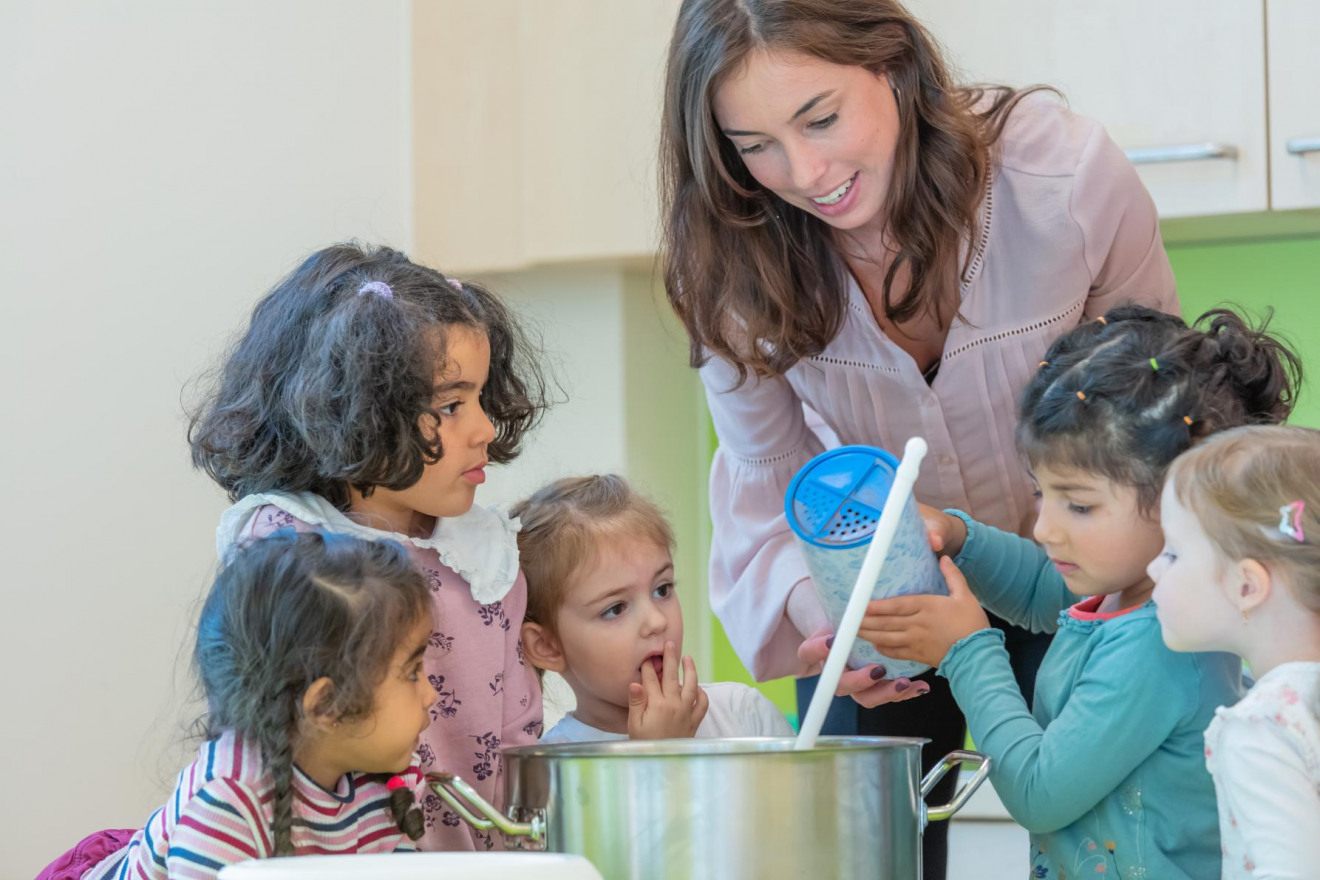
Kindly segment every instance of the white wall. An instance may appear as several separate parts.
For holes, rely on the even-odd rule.
[[[342,238],[409,245],[410,175],[408,15],[404,0],[228,0],[224,2],[62,0],[58,3],[0,3],[0,374],[4,385],[0,445],[5,503],[0,510],[0,719],[0,772],[7,794],[0,801],[0,878],[28,878],[84,834],[103,827],[137,827],[160,803],[183,759],[181,722],[188,720],[186,654],[196,602],[212,571],[214,526],[225,499],[188,464],[180,393],[185,382],[214,361],[257,297],[310,250]]]
[[[708,548],[705,489],[709,457],[704,397],[697,374],[687,366],[687,338],[663,299],[663,291],[649,266],[574,265],[486,275],[481,279],[512,303],[541,344],[549,370],[560,386],[559,399],[515,463],[495,470],[477,498],[484,503],[510,503],[555,478],[594,473],[619,473],[663,508],[674,527],[676,581],[685,617],[684,653],[693,654],[702,681],[708,681],[711,668],[710,623],[705,571]],[[548,725],[573,706],[571,691],[553,681],[547,685],[546,717]]]

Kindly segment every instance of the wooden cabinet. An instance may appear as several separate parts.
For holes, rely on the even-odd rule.
[[[664,61],[678,0],[646,0],[643,4],[613,0],[508,0],[480,4],[465,0],[415,0],[412,10],[415,218],[418,255],[454,272],[517,268],[530,265],[585,260],[617,260],[649,255],[656,250],[658,223],[655,171]]]
[[[1320,58],[1320,3],[1315,0],[1267,0],[1269,127],[1272,207],[1277,210],[1320,207],[1320,94],[1315,87],[1315,76]]]
[[[1264,18],[1260,2],[1207,2],[1200,0],[1109,0],[1105,2],[1059,3],[1054,0],[980,0],[973,2],[910,0],[909,7],[927,24],[966,80],[1014,84],[1046,83],[1058,87],[1075,111],[1099,120],[1133,160],[1164,217],[1266,210],[1269,206],[1266,134]]]
[[[659,225],[655,170],[664,57],[680,0],[499,0],[413,0],[412,25],[415,251],[449,271],[503,270],[557,263],[646,259],[656,251]],[[1055,85],[1076,111],[1099,120],[1136,164],[1164,219],[1180,217],[1189,237],[1217,237],[1254,222],[1277,235],[1302,216],[1320,229],[1320,213],[1272,213],[1270,209],[1320,208],[1320,100],[1309,85],[1320,39],[1320,0],[1086,0],[906,0],[946,49],[958,77],[968,81]]]
[[[1048,0],[909,0],[908,4],[945,47],[965,80],[1014,84],[1046,83],[1059,87],[1075,111],[1098,119],[1136,164],[1163,217],[1176,218],[1320,207],[1320,99],[1310,81],[1320,39],[1320,3],[1315,0],[1109,0],[1105,2],[1059,3]]]

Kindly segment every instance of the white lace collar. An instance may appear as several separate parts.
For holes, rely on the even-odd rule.
[[[423,538],[369,527],[354,521],[323,498],[312,493],[269,492],[246,496],[223,513],[217,531],[217,552],[222,561],[227,559],[255,510],[266,504],[273,505],[304,522],[336,533],[349,534],[372,540],[389,540],[435,551],[443,564],[454,570],[468,581],[473,599],[483,605],[503,599],[516,581],[519,565],[516,537],[521,523],[502,511],[475,505],[462,516],[439,518],[431,536]]]

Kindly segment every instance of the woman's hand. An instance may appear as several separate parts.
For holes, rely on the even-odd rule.
[[[942,510],[919,503],[918,508],[932,548],[937,554],[955,557],[959,554],[966,540],[968,532],[966,523],[959,517],[946,513]]]
[[[658,677],[650,660],[643,663],[641,669],[641,683],[630,683],[627,727],[630,740],[642,740],[693,737],[708,709],[709,700],[705,691],[699,687],[692,658],[688,656],[681,658],[684,674],[682,684],[679,680],[677,650],[674,642],[666,642],[662,658],[662,673]]]
[[[935,667],[942,663],[950,648],[961,639],[979,630],[989,628],[988,618],[960,572],[949,556],[940,558],[940,566],[950,590],[950,596],[912,595],[871,601],[859,629],[859,637],[867,640],[881,653],[898,659],[913,660]]]
[[[868,708],[887,703],[911,699],[929,692],[929,685],[924,682],[912,682],[906,678],[884,680],[885,667],[874,665],[870,665],[857,670],[845,669],[840,678],[836,692],[837,696],[850,696],[859,704]],[[821,664],[827,659],[834,640],[834,634],[826,630],[818,632],[800,644],[798,651],[798,658],[811,665]]]

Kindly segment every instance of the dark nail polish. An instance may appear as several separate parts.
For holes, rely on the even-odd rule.
[[[884,677],[887,671],[884,666],[875,666],[870,673],[870,677],[874,680],[878,680]]]
[[[825,644],[826,649],[831,649],[835,641],[835,636],[831,636],[826,639]]]
[[[924,683],[917,683],[917,692],[920,694],[925,694],[929,693],[930,689],[929,685]]]
[[[897,679],[894,686],[896,692],[901,693],[907,690],[911,685],[910,681],[903,679]]]

